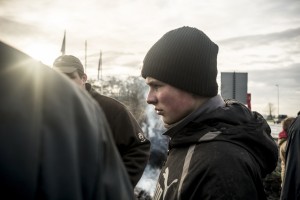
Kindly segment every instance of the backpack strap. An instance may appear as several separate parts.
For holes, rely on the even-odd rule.
[[[209,141],[213,140],[213,139],[222,133],[221,131],[210,131],[208,132],[202,136],[200,138],[198,141],[198,142]]]

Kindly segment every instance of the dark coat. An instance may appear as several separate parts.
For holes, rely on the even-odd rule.
[[[56,72],[49,67],[35,61],[26,55],[0,41],[0,90],[1,94],[0,115],[0,199],[20,199],[24,200],[39,199],[56,200],[60,199],[69,200],[99,199],[116,200],[125,199],[130,200],[134,199],[133,190],[124,166],[117,151],[104,115],[97,103],[86,93],[72,83],[64,76]]]
[[[143,132],[137,122],[133,116],[128,110],[125,105],[118,101],[114,99],[100,94],[93,89],[89,83],[87,83],[86,88],[93,98],[96,100],[103,110],[106,116],[111,129],[117,147],[129,175],[133,187],[135,187],[142,175],[147,164],[149,158],[150,152],[150,141],[144,136]]]
[[[207,200],[211,199],[238,200],[251,200],[266,199],[262,182],[263,177],[274,170],[277,164],[278,152],[276,144],[270,134],[270,128],[260,114],[250,112],[245,106],[238,103],[228,102],[225,106],[221,97],[217,96],[207,102],[177,125],[167,131],[165,134],[170,137],[168,157],[164,167],[162,169],[156,189],[154,199],[165,200]]]
[[[299,200],[300,198],[300,117],[298,116],[294,121],[289,128],[288,133],[288,137],[286,151],[285,177],[282,188],[281,195],[281,200]]]

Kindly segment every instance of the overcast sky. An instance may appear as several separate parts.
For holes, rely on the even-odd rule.
[[[219,45],[218,66],[218,72],[248,72],[248,92],[252,94],[252,109],[267,115],[269,102],[274,105],[274,114],[278,114],[278,88],[279,90],[279,113],[294,116],[300,109],[300,0],[294,0],[171,0],[87,0],[83,1],[73,0],[0,0],[0,40],[9,44],[19,49],[50,66],[55,58],[60,55],[60,50],[64,32],[66,29],[66,54],[72,54],[80,58],[85,65],[85,41],[87,41],[87,73],[90,78],[96,78],[99,55],[102,50],[103,76],[114,75],[139,75],[144,56],[151,46],[167,31],[184,26],[195,27],[205,32],[213,41]],[[217,80],[220,81],[220,73]]]

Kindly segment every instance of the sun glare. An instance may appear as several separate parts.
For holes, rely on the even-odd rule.
[[[51,67],[53,62],[55,58],[59,56],[59,53],[55,47],[51,45],[44,44],[33,44],[29,46],[25,49],[25,51],[26,53],[35,59],[42,62],[42,63],[47,65]]]

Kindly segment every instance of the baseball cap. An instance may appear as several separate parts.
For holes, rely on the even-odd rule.
[[[54,63],[53,64],[53,68],[64,73],[72,73],[76,71],[77,70],[82,71],[80,72],[84,73],[84,69],[82,64],[80,60],[76,57],[72,55],[62,55],[55,59]]]

